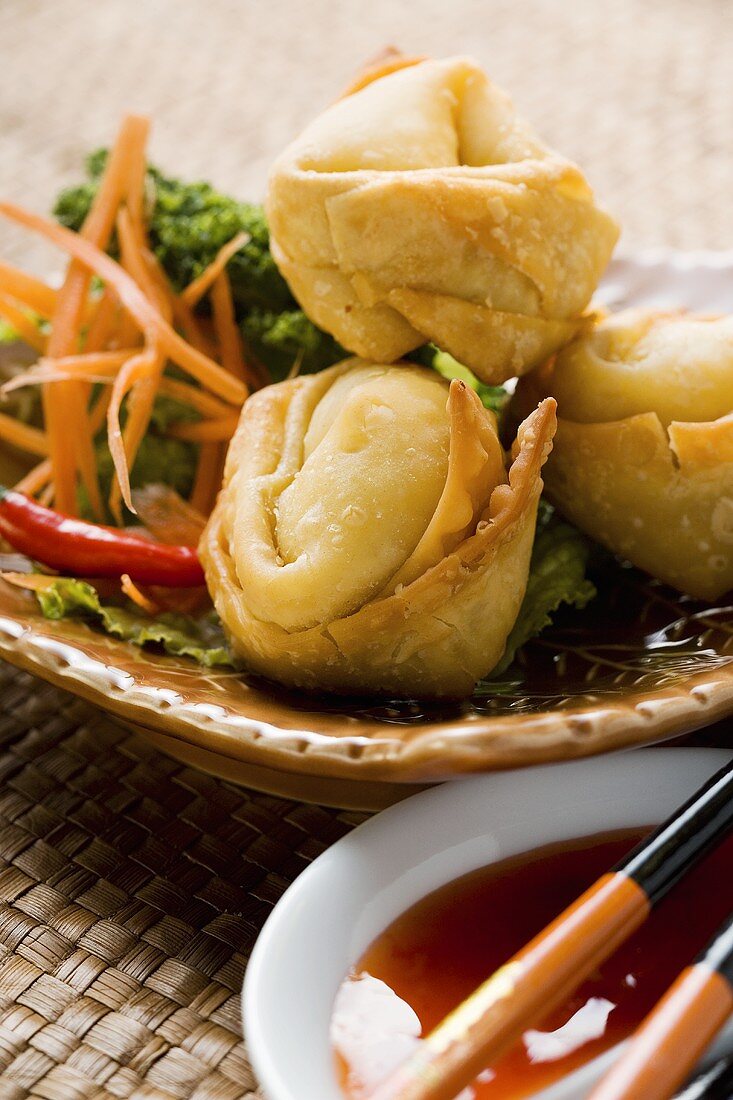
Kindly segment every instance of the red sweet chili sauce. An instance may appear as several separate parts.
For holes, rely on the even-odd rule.
[[[339,1077],[346,1098],[365,1100],[376,1084],[455,1006],[638,842],[647,829],[583,838],[522,854],[463,877],[425,897],[396,920],[371,945],[343,985],[334,1009],[332,1036]],[[733,906],[733,837],[695,868],[641,927],[568,1001],[524,1034],[523,1040],[461,1095],[461,1100],[501,1100],[531,1096],[630,1035],[681,969],[700,951]]]

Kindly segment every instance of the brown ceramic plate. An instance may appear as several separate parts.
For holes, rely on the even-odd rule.
[[[377,808],[421,785],[472,772],[569,758],[658,740],[694,730],[733,712],[733,605],[711,607],[681,596],[634,571],[607,564],[599,597],[581,614],[567,614],[524,651],[518,664],[500,680],[481,687],[471,700],[459,705],[385,702],[299,694],[228,671],[205,672],[186,660],[173,659],[108,638],[80,622],[47,622],[37,612],[34,599],[0,581],[0,656],[91,701],[145,733],[163,750],[186,762],[243,784],[304,800],[361,808]],[[607,299],[719,309],[733,309],[733,265],[729,257],[654,257],[614,264],[604,290]]]

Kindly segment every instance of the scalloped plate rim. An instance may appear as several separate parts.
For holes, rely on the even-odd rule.
[[[351,737],[328,738],[327,746],[320,747],[312,740],[308,749],[290,749],[279,743],[265,743],[268,738],[312,736],[311,731],[286,730],[235,714],[237,728],[211,720],[204,728],[180,712],[188,708],[183,703],[180,710],[149,700],[111,700],[109,696],[72,671],[55,670],[38,660],[24,659],[0,637],[0,657],[84,698],[138,729],[147,730],[196,746],[204,732],[224,742],[217,747],[220,755],[254,764],[264,764],[263,754],[277,756],[279,768],[292,772],[322,774],[321,764],[328,758],[334,778],[354,778],[357,771],[366,779],[421,783],[440,781],[482,769],[490,744],[482,742],[487,733],[493,738],[511,737],[512,743],[491,762],[494,769],[558,760],[556,751],[560,744],[567,750],[563,758],[580,757],[624,747],[645,744],[695,730],[733,713],[733,664],[694,675],[676,687],[666,687],[662,692],[623,696],[623,700],[591,708],[582,706],[550,713],[488,717],[472,721],[473,739],[460,722],[428,722],[422,738],[431,751],[412,752],[415,742],[395,737],[386,742],[392,749],[383,756],[372,750],[367,758],[350,756]],[[426,765],[433,753],[441,754],[442,744],[455,728],[464,743],[452,746],[469,766],[444,770]],[[635,728],[628,727],[628,734],[612,731],[582,742],[574,731],[590,733],[589,726],[632,714]],[[663,721],[642,714],[642,708],[663,701],[670,707]],[[553,742],[537,742],[543,726],[549,726],[554,734]],[[721,699],[715,689],[729,688]],[[108,669],[102,661],[96,661],[99,671]],[[368,749],[376,749],[380,742],[370,741]],[[237,748],[237,752],[224,752],[224,746]]]

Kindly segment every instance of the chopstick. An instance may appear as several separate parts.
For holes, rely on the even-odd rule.
[[[684,970],[637,1030],[627,1050],[591,1093],[589,1100],[667,1100],[698,1060],[714,1036],[733,1012],[733,914],[731,914],[696,961]]]
[[[676,1094],[675,1100],[729,1100],[733,1093],[733,1056],[729,1055],[723,1057],[693,1077],[680,1092]]]
[[[733,760],[707,782],[689,801],[597,882],[484,983],[430,1033],[415,1051],[372,1095],[372,1100],[452,1100],[530,1027],[543,1018],[624,942],[677,882],[706,853],[720,843],[733,826]]]

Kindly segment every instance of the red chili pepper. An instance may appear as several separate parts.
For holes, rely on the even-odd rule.
[[[45,507],[20,493],[0,486],[0,535],[18,551],[64,574],[91,577],[119,577],[125,573],[139,583],[175,587],[195,587],[205,583],[203,571],[196,551],[193,547],[157,543],[114,528],[101,526],[63,515]]]

